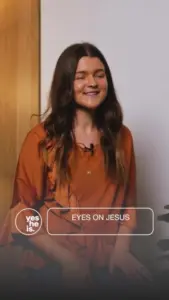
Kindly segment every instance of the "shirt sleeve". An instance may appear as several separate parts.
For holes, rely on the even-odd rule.
[[[38,207],[40,204],[43,184],[42,186],[44,166],[42,157],[39,151],[39,137],[36,133],[31,131],[26,137],[23,143],[19,157],[15,175],[13,191],[12,203],[8,212],[0,233],[0,244],[1,246],[9,243],[14,242],[19,238],[23,238],[35,233],[36,232],[41,233],[43,228],[41,227],[42,221],[40,214],[38,214]]]

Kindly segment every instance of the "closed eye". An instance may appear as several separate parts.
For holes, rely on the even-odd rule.
[[[103,73],[101,74],[96,74],[95,76],[100,78],[104,78],[105,76],[105,74]]]
[[[75,80],[80,80],[85,79],[85,76],[79,76],[75,77]]]

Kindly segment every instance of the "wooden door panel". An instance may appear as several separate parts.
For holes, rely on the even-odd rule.
[[[0,225],[4,218],[10,205],[12,196],[13,182],[16,165],[21,145],[26,134],[40,119],[37,118],[30,119],[32,114],[38,114],[40,110],[39,95],[39,88],[40,50],[40,20],[39,16],[40,12],[40,0],[1,0],[0,3],[0,148]]]

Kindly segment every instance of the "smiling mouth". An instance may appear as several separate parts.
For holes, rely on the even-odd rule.
[[[91,96],[95,96],[99,94],[99,91],[94,91],[90,92],[84,93],[84,95]]]

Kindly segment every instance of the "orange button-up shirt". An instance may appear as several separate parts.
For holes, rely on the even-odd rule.
[[[20,215],[17,228],[15,223],[16,216],[22,209],[31,208],[38,210],[42,218],[42,228],[35,234],[42,234],[45,232],[58,242],[78,255],[86,257],[97,265],[107,265],[110,253],[112,252],[120,225],[125,223],[132,231],[136,225],[136,214],[134,209],[127,208],[136,206],[136,185],[135,162],[132,135],[128,128],[123,126],[121,131],[122,143],[122,147],[124,151],[126,169],[128,173],[128,177],[126,186],[119,185],[114,183],[107,178],[105,174],[103,153],[100,145],[95,146],[93,155],[78,145],[72,151],[69,162],[71,167],[72,179],[71,184],[61,188],[57,188],[57,175],[54,157],[55,146],[51,143],[46,145],[47,160],[39,151],[39,143],[47,136],[42,122],[28,133],[22,146],[18,162],[15,178],[12,204],[7,216],[3,227],[1,231],[0,240],[1,245],[15,242],[17,236],[22,235],[18,230],[18,227],[23,233],[26,227],[26,215],[32,215],[32,211],[24,210]],[[111,213],[120,213],[120,207],[125,207],[125,213],[130,215],[129,220],[104,221],[78,220],[72,215],[89,214],[102,214],[106,216],[110,212],[110,208],[117,208],[116,210],[112,210]],[[39,268],[48,263],[48,259],[34,249],[29,249],[24,246],[21,262],[22,266],[26,267]]]

